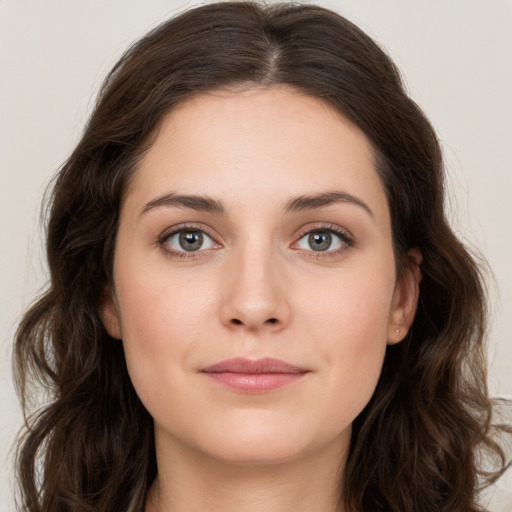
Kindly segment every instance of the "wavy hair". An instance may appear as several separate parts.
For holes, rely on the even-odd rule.
[[[51,284],[23,317],[15,339],[16,384],[26,415],[26,424],[18,445],[17,464],[21,510],[28,512],[143,512],[148,492],[157,472],[152,419],[137,397],[126,368],[122,344],[109,337],[98,314],[103,290],[111,282],[114,250],[120,206],[131,176],[154,138],[162,118],[178,104],[199,93],[234,85],[287,85],[329,104],[361,129],[373,145],[391,213],[397,268],[405,272],[405,253],[417,246],[423,255],[420,303],[412,328],[403,343],[388,347],[382,374],[371,401],[355,421],[340,499],[346,511],[388,512],[476,512],[479,486],[496,478],[506,465],[505,455],[496,440],[499,433],[508,427],[491,425],[492,403],[487,394],[485,359],[485,292],[479,266],[452,232],[445,217],[442,155],[435,132],[417,105],[407,96],[397,69],[382,49],[357,27],[334,12],[312,5],[276,4],[268,6],[247,2],[225,2],[193,8],[163,23],[130,48],[105,79],[95,107],[77,147],[59,171],[48,202],[47,253]],[[35,381],[44,386],[50,397],[46,405],[29,414],[30,383]],[[480,463],[482,455],[493,462],[494,470],[484,471]]]

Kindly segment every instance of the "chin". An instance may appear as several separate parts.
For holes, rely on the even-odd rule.
[[[252,421],[250,425],[233,425],[229,428],[209,429],[208,438],[204,440],[200,449],[214,459],[233,465],[257,466],[283,464],[314,456],[315,453],[321,452],[325,449],[340,450],[340,455],[345,452],[350,440],[350,426],[342,431],[319,431],[317,422],[313,425],[300,425],[299,422],[288,421],[284,424]]]
[[[212,454],[215,458],[229,464],[249,466],[266,465],[272,465],[290,462],[301,457],[305,449],[304,445],[287,442],[282,437],[269,440],[260,438],[260,441],[255,440],[243,441],[242,439],[229,442],[226,445],[213,447]]]

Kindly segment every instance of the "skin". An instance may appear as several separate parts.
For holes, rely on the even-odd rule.
[[[339,484],[351,434],[351,424],[370,399],[378,381],[387,344],[401,342],[411,324],[416,307],[418,270],[396,277],[389,211],[383,186],[375,170],[374,153],[366,135],[328,106],[285,86],[217,91],[195,97],[168,114],[130,185],[121,211],[114,263],[114,285],[107,291],[101,314],[108,332],[124,344],[129,372],[137,393],[154,419],[158,473],[146,511],[333,511],[338,510]],[[200,371],[207,366],[232,357],[274,357],[307,370],[303,378],[273,391],[247,394],[224,387]],[[177,205],[161,197],[170,194],[204,196],[223,204],[223,213]],[[293,198],[339,191],[350,197],[318,207],[286,209]],[[180,246],[179,235],[167,236],[179,229],[205,232],[201,249],[187,252]],[[331,235],[332,245],[323,251],[311,246],[309,236],[313,230]],[[408,255],[417,270],[422,257],[415,250]]]

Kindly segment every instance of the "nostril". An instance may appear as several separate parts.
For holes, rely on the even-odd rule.
[[[243,323],[240,319],[234,318],[232,320],[231,318],[231,323],[235,325],[243,325]],[[266,324],[274,324],[278,323],[278,320],[275,318],[270,318],[265,321]]]

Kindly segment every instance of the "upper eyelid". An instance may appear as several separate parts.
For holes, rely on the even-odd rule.
[[[347,229],[336,224],[319,222],[321,223],[309,223],[298,230],[297,239],[299,239],[309,233],[317,231],[330,231],[340,236],[344,236],[352,241],[354,237],[351,232]],[[313,226],[309,225],[311,224],[316,224]]]
[[[203,233],[218,243],[215,235],[211,233],[211,230],[202,226],[196,225],[193,223],[185,223],[183,224],[179,224],[175,226],[170,227],[162,231],[161,235],[157,238],[160,240],[163,240],[183,231],[199,231]]]

